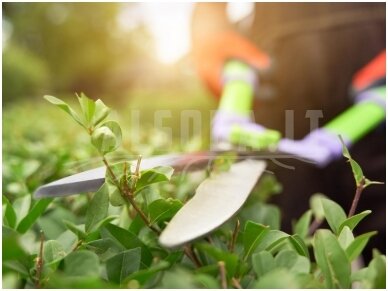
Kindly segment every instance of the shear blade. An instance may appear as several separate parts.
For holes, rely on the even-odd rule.
[[[50,183],[42,186],[37,189],[34,194],[35,198],[68,196],[69,195],[81,193],[97,191],[101,187],[105,180],[105,174],[106,168],[103,167],[98,168],[79,173]],[[175,165],[182,158],[182,154],[169,154],[171,155],[158,156],[145,159],[140,163],[140,170],[144,170],[159,166]],[[135,169],[135,161],[132,161],[131,166],[133,172]]]
[[[243,205],[258,180],[263,173],[266,167],[266,162],[261,160],[253,160],[249,159],[237,163],[231,166],[230,170],[209,178],[202,182],[196,191],[195,196],[182,207],[168,224],[159,238],[159,241],[162,246],[169,248],[175,248],[195,239],[203,236],[220,226],[234,215]]]

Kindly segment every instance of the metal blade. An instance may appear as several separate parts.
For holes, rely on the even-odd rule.
[[[103,167],[98,168],[79,173],[50,183],[42,186],[37,189],[34,194],[36,198],[49,197],[57,197],[70,195],[85,192],[97,191],[104,183],[106,167]],[[183,154],[171,154],[169,155],[153,157],[145,159],[141,162],[140,169],[143,170],[149,169],[158,166],[169,165],[173,166],[183,159],[185,155]],[[135,166],[132,162],[133,171]]]
[[[40,187],[34,192],[35,198],[50,197],[57,197],[89,192],[93,192],[98,190],[104,182],[105,176],[105,167],[101,167],[63,178]],[[223,151],[211,150],[213,151],[206,151],[190,153],[178,153],[152,157],[148,158],[142,160],[140,168],[142,170],[149,169],[158,166],[169,166],[173,167],[175,171],[190,171],[202,169],[215,157],[225,152]],[[290,158],[301,159],[297,156],[275,151],[236,151],[240,159],[272,159]],[[134,171],[135,164],[132,160],[132,171]]]
[[[177,213],[169,223],[162,233],[159,239],[160,244],[168,248],[175,248],[195,239],[203,236],[220,226],[234,215],[241,207],[245,202],[257,181],[263,173],[266,167],[266,162],[261,160],[256,160],[248,159],[232,165],[229,171],[221,173],[214,177],[210,177],[200,184],[193,198],[186,203]]]

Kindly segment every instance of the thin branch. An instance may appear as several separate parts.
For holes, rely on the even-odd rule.
[[[83,240],[78,240],[75,246],[73,247],[72,252],[77,250],[83,243]]]
[[[119,190],[120,188],[119,182],[116,176],[110,166],[108,162],[105,157],[106,156],[102,156],[102,160],[106,167],[109,173],[109,174],[113,180],[114,183]]]
[[[357,185],[357,186],[354,198],[350,209],[348,215],[348,217],[350,217],[354,215],[362,192],[364,188],[365,182],[365,178],[364,176],[361,180],[359,185]]]
[[[125,191],[124,194],[125,196],[136,211],[137,212],[148,227],[157,234],[159,235],[162,232],[152,225],[148,218],[142,210],[140,209],[135,201],[133,196],[131,192],[127,191]]]
[[[160,231],[151,224],[148,218],[144,213],[138,206],[134,199],[133,194],[128,188],[126,184],[124,185],[123,189],[121,188],[117,178],[114,173],[109,164],[104,156],[103,157],[103,161],[113,181],[123,197],[127,198],[127,199],[148,227],[157,234],[160,234]],[[139,163],[141,159],[142,158],[138,159],[138,165]],[[139,165],[136,166],[139,167]]]
[[[236,221],[236,222],[234,230],[232,234],[232,237],[229,245],[228,248],[230,252],[234,252],[235,244],[237,239],[238,233],[240,229],[240,222],[238,218]]]
[[[43,258],[44,238],[45,239],[43,231],[41,229],[40,234],[40,247],[39,254],[36,260],[36,278],[35,285],[37,289],[41,288],[41,279],[43,268],[44,263]]]
[[[219,261],[218,264],[220,273],[221,287],[223,289],[227,289],[227,283],[226,276],[225,263],[223,261]]]
[[[214,244],[214,242],[210,235],[208,237],[207,235],[204,239],[210,244]]]
[[[197,256],[197,255],[194,249],[193,245],[190,245],[189,247],[192,254],[194,260],[197,267],[201,267],[202,264],[201,263]]]
[[[189,245],[185,245],[183,248],[183,250],[186,256],[194,263],[196,267],[200,267],[202,266],[200,262],[197,257],[193,251],[192,247]]]
[[[141,154],[140,156],[139,154],[136,167],[135,174],[138,178],[139,176],[140,170],[140,166],[142,158]]]
[[[134,209],[139,215],[146,225],[149,228],[159,236],[161,232],[159,229],[152,225],[148,218],[145,214],[138,206],[134,198],[133,192],[129,189],[127,184],[125,182],[122,189],[117,178],[114,173],[104,155],[102,159],[113,181],[117,188],[120,192],[123,197],[127,199]],[[184,249],[184,253],[190,258],[197,267],[202,266],[195,254],[187,245]],[[140,165],[142,157],[139,155],[137,162],[135,173],[135,183],[132,185],[134,186],[138,179],[140,175]]]
[[[308,235],[310,235],[310,236],[314,234],[317,229],[319,228],[323,221],[323,220],[315,218],[313,222],[310,226],[308,231]]]
[[[239,280],[234,277],[232,277],[232,285],[237,289],[242,289],[242,287],[239,281]]]

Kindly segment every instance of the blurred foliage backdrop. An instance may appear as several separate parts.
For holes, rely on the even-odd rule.
[[[3,102],[6,103],[21,98],[27,98],[47,92],[63,93],[84,91],[91,96],[122,98],[133,87],[149,87],[154,86],[177,87],[183,82],[183,77],[192,78],[194,73],[191,68],[189,57],[184,57],[174,65],[163,65],[155,56],[155,43],[145,22],[140,20],[131,22],[131,18],[137,19],[136,13],[145,13],[138,9],[139,4],[135,3],[3,3],[3,30],[6,39],[3,43]],[[132,23],[131,28],[122,24],[123,18],[127,18],[127,23]],[[123,10],[130,12],[132,8],[133,13],[123,14]],[[177,45],[171,42],[171,46]]]
[[[170,63],[163,62],[157,55],[155,37],[145,21],[141,21],[144,12],[138,3],[2,3],[3,23],[3,72],[2,78],[3,110],[3,192],[10,200],[32,193],[39,185],[68,174],[100,165],[92,159],[98,154],[89,147],[89,142],[81,130],[76,127],[66,115],[47,103],[41,96],[47,94],[65,98],[71,103],[76,101],[75,92],[83,92],[93,99],[99,98],[116,111],[115,117],[123,126],[123,150],[127,154],[137,154],[150,155],[168,151],[195,150],[206,146],[209,133],[209,111],[217,105],[198,79],[191,63],[189,51]],[[191,136],[190,142],[180,143],[180,114],[185,109],[200,110],[203,118],[203,128],[201,136]],[[154,127],[154,114],[155,110],[170,110],[170,117],[165,119],[163,127],[171,127],[174,140],[173,144],[162,130]],[[140,112],[140,129],[134,132],[131,116],[132,109]],[[170,32],[172,49],[181,40]]]
[[[180,134],[179,123],[180,112],[185,109],[195,109],[204,112],[204,141],[207,137],[209,109],[215,108],[215,103],[200,83],[191,64],[189,51],[174,62],[164,63],[156,54],[155,36],[151,32],[142,8],[140,3],[3,3],[3,52],[3,90],[3,97],[4,127],[10,122],[9,117],[17,112],[23,111],[23,119],[35,119],[45,120],[50,114],[51,108],[46,108],[38,115],[39,109],[44,107],[43,95],[48,94],[64,98],[74,98],[74,92],[82,92],[94,99],[100,98],[113,109],[121,108],[117,112],[127,121],[128,131],[130,126],[130,109],[141,110],[141,126],[152,126],[154,111],[160,109],[172,110],[171,118],[166,120],[165,126],[173,126],[173,136],[178,138]],[[165,31],[173,39],[170,45],[173,49],[181,40],[179,36],[174,36],[174,31]],[[36,125],[31,122],[25,122],[29,129],[30,135]],[[11,139],[6,128],[2,139]],[[23,121],[18,120],[13,126],[23,126]],[[186,14],[188,23],[190,14]]]

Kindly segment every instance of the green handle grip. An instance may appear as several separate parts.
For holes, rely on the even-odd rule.
[[[324,126],[325,129],[337,135],[342,135],[346,139],[352,143],[356,142],[379,124],[385,119],[385,108],[380,104],[372,100],[371,101],[365,100],[365,101],[355,104]],[[386,87],[384,86],[370,90],[369,94],[373,94],[373,97],[381,99],[382,103],[386,100]]]
[[[224,69],[223,74],[225,81],[219,107],[220,110],[243,116],[248,116],[251,114],[252,106],[254,95],[254,85],[253,85],[255,73],[252,68],[248,65],[239,61],[232,60],[226,63]]]
[[[276,147],[281,138],[281,133],[275,130],[267,129],[261,132],[253,132],[243,128],[243,127],[236,125],[232,127],[230,137],[230,142],[234,144],[242,144],[251,147],[255,149],[262,149]]]

